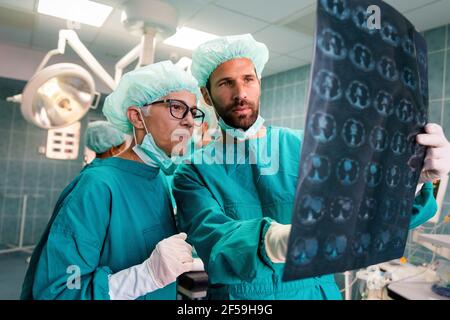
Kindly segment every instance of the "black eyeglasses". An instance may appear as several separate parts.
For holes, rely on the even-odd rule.
[[[175,118],[180,120],[185,118],[190,111],[194,120],[194,124],[197,126],[201,126],[203,122],[205,117],[205,113],[201,110],[200,110],[195,106],[190,108],[184,101],[175,99],[166,99],[164,100],[160,100],[144,105],[144,106],[149,106],[154,104],[165,103],[169,108],[170,114]]]

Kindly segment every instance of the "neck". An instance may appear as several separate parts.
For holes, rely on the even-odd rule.
[[[131,145],[121,153],[115,157],[138,162],[143,163],[143,162],[136,154],[132,149],[135,145],[134,140]]]

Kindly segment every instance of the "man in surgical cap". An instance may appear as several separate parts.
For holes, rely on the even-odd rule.
[[[302,132],[264,125],[264,120],[259,114],[261,87],[261,75],[265,64],[268,60],[268,48],[262,43],[255,41],[251,35],[239,35],[219,38],[202,44],[193,52],[192,73],[199,83],[205,101],[215,109],[222,132],[222,139],[217,139],[204,150],[208,161],[199,162],[194,157],[190,164],[182,164],[174,175],[173,192],[177,203],[180,228],[188,234],[188,240],[193,244],[204,263],[209,277],[208,297],[212,299],[342,299],[332,274],[323,276],[287,282],[283,282],[282,278],[295,196],[302,141]],[[410,227],[414,228],[434,215],[436,211],[436,204],[429,181],[447,174],[450,166],[450,146],[439,125],[429,124],[426,128],[426,134],[418,135],[417,142],[429,147],[421,182],[427,182],[416,197],[413,209],[417,213],[412,217]],[[265,172],[265,163],[258,158],[258,146],[262,149],[261,153],[270,155],[270,160],[279,162],[272,172]],[[230,159],[235,161],[211,161],[208,157],[208,150],[214,150],[215,160]],[[257,162],[236,162],[236,159],[253,159]],[[241,151],[243,145],[247,147],[248,153]]]
[[[114,156],[120,153],[124,148],[126,144],[125,135],[113,126],[113,125],[106,121],[93,121],[88,124],[85,134],[86,146],[88,148],[96,153],[96,158],[102,159]]]
[[[165,175],[174,169],[172,153],[177,148],[175,155],[181,155],[195,124],[201,125],[204,116],[196,108],[200,94],[196,80],[167,60],[135,70],[124,75],[117,87],[106,99],[103,111],[109,122],[124,133],[133,134],[134,140],[129,148],[116,157],[95,160],[84,168],[63,192],[58,201],[47,228],[33,253],[23,286],[21,299],[147,299],[176,299],[176,280],[179,275],[193,268],[192,248],[185,240],[187,235],[176,231],[170,195]]]

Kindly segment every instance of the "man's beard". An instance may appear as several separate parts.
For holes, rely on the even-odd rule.
[[[218,114],[224,121],[228,125],[238,129],[247,130],[254,124],[258,117],[259,101],[256,103],[254,103],[244,99],[245,100],[240,100],[233,103],[224,107],[216,108],[219,106],[215,103],[216,110]],[[240,115],[233,112],[239,107],[245,107],[250,109],[250,113],[245,115]]]

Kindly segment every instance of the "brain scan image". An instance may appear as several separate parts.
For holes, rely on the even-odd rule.
[[[376,236],[373,243],[375,251],[379,253],[381,253],[386,250],[389,244],[389,242],[391,238],[389,231],[385,230],[386,231],[379,232]]]
[[[330,235],[325,242],[324,247],[324,254],[327,260],[332,260],[330,261],[336,260],[341,258],[345,252],[347,248],[347,239],[345,235]]]
[[[358,162],[354,160],[348,158],[344,158],[338,163],[337,172],[337,178],[342,185],[347,186],[354,184],[357,180],[359,176],[360,167]]]
[[[347,54],[347,49],[345,45],[344,39],[339,34],[328,28],[327,28],[320,34],[318,42],[318,46],[324,54],[334,59],[340,60],[346,58]]]
[[[428,50],[425,38],[405,16],[384,0],[317,0],[316,5],[316,21],[312,63],[309,69],[306,103],[306,119],[302,116],[293,127],[304,128],[304,132],[299,132],[300,160],[296,169],[289,171],[292,178],[286,183],[296,187],[288,249],[282,281],[303,279],[359,269],[400,258],[404,253],[411,220],[417,220],[416,191],[427,149],[416,142],[417,134],[424,132],[424,125],[429,122]],[[377,19],[377,8],[368,6],[379,6],[381,19]],[[289,86],[283,82],[283,90]]]
[[[409,99],[401,99],[396,109],[396,115],[399,120],[404,123],[407,123],[413,121],[415,117],[414,111],[414,107],[412,103]]]
[[[294,241],[291,252],[289,253],[289,257],[292,262],[296,265],[303,266],[310,264],[316,256],[318,252],[319,247],[317,239],[313,238],[296,238]]]
[[[374,100],[374,106],[380,115],[387,117],[393,114],[394,110],[394,100],[391,94],[390,94],[384,90],[380,90],[377,94]]]
[[[400,182],[401,178],[401,173],[399,167],[396,165],[392,165],[391,167],[387,169],[386,176],[386,181],[388,186],[391,187],[397,187]]]
[[[387,43],[391,45],[396,47],[399,45],[400,39],[397,29],[391,24],[389,23],[384,23],[380,32],[381,36],[382,39]]]
[[[375,28],[368,28],[367,22],[370,17],[371,13],[368,13],[366,9],[362,7],[358,7],[354,10],[352,19],[356,27],[361,30],[369,34],[373,35],[378,30]]]
[[[351,83],[346,91],[346,96],[349,103],[355,108],[361,110],[366,108],[370,106],[370,91],[368,87],[364,83],[357,81],[356,81],[351,82]]]
[[[369,48],[359,43],[358,43],[356,44],[355,44],[350,52],[350,58],[353,64],[359,69],[366,72],[371,71],[373,70],[375,66],[375,62],[373,58],[372,54]]]
[[[321,5],[326,12],[336,18],[340,20],[344,20],[348,18],[350,14],[350,11],[347,5],[347,1],[345,0],[320,0]]]
[[[406,150],[407,146],[407,142],[406,138],[403,134],[398,131],[396,131],[393,136],[391,142],[391,148],[394,154],[398,155],[402,155]]]
[[[414,44],[412,40],[409,36],[405,36],[402,42],[402,47],[405,53],[412,57],[415,57],[416,53],[415,54],[415,49]]]
[[[378,186],[382,180],[383,175],[383,171],[382,167],[379,163],[373,162],[372,162],[368,164],[367,165],[365,169],[365,180],[367,184],[367,186],[373,188]]]
[[[315,139],[319,142],[324,143],[332,141],[336,136],[336,122],[332,116],[322,112],[316,112],[312,117],[310,121],[309,128],[310,132]]]
[[[395,62],[391,59],[385,56],[383,56],[378,63],[377,66],[378,73],[385,79],[389,81],[394,81],[398,80],[399,77],[397,67]]]
[[[356,148],[359,147],[365,143],[365,129],[364,125],[360,122],[354,119],[349,119],[344,123],[342,133],[342,137],[348,147],[352,148]]]
[[[370,137],[370,144],[375,151],[385,151],[389,144],[387,130],[381,127],[377,126],[372,130]]]
[[[368,252],[370,248],[371,242],[371,237],[370,233],[359,233],[361,232],[357,233],[353,243],[352,246],[355,255],[359,256],[366,255]]]
[[[382,220],[387,221],[385,222],[391,221],[393,217],[397,214],[398,206],[398,201],[395,199],[390,198],[386,198],[381,202],[380,209],[381,216]]]
[[[338,99],[342,96],[342,91],[340,81],[338,77],[333,73],[329,71],[325,70],[321,70],[317,75],[316,79],[314,81],[314,89],[317,94],[323,99],[327,101],[334,101]]]
[[[321,197],[312,197],[306,194],[301,200],[301,217],[300,222],[304,225],[315,225],[318,221],[322,219],[325,214],[326,210],[326,205],[324,199]]]
[[[416,80],[412,70],[410,68],[406,67],[405,67],[402,72],[402,77],[401,77],[404,84],[411,90],[415,90],[416,88]]]
[[[363,222],[365,222],[372,221],[375,217],[378,209],[377,205],[378,205],[376,200],[372,198],[366,197],[362,203],[361,205],[361,209],[358,213],[358,219]]]
[[[318,184],[322,183],[328,179],[330,172],[330,167],[329,160],[325,157],[315,154],[311,154],[308,158],[304,167],[306,172],[308,172],[307,178],[311,183]]]
[[[353,213],[353,202],[350,198],[342,197],[338,197],[332,202],[331,209],[332,207],[331,213],[331,217],[335,223],[341,223],[345,222],[352,217]]]

